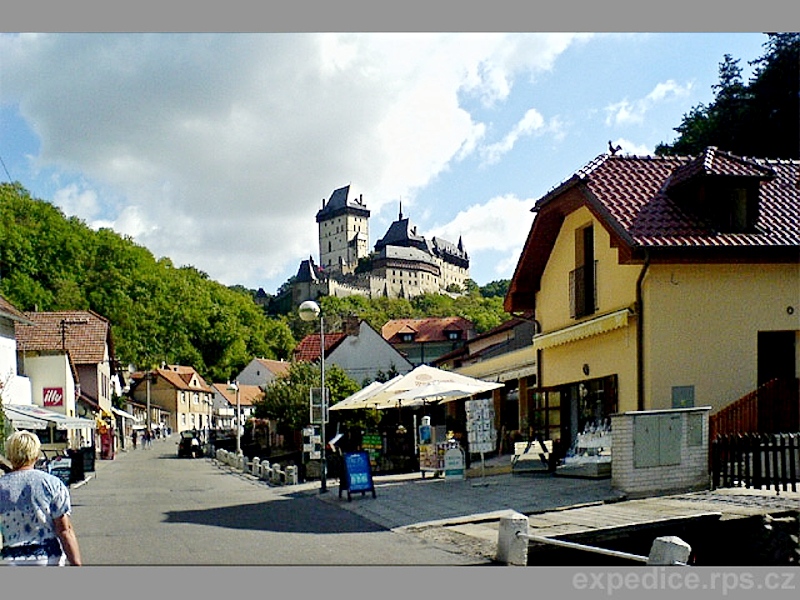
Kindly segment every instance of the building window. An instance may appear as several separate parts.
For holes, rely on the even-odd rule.
[[[576,268],[569,275],[569,286],[570,314],[571,318],[576,319],[593,314],[598,310],[596,280],[597,262],[594,257],[593,228],[592,225],[576,230],[575,259]]]
[[[447,331],[446,334],[448,340],[457,340],[461,339],[461,331]]]
[[[413,342],[414,338],[414,334],[412,333],[401,333],[400,336],[402,342]]]

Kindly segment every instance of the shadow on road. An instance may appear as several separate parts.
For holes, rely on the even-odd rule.
[[[233,529],[254,530],[293,533],[336,534],[345,533],[362,533],[387,531],[385,528],[350,512],[330,505],[314,497],[301,497],[290,500],[280,500],[200,510],[167,511],[165,522],[198,524]]]

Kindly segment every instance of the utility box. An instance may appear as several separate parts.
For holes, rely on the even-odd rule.
[[[710,485],[708,462],[708,419],[710,407],[628,412],[611,415],[613,452],[612,465],[612,487],[632,497],[666,493],[677,493],[707,489]]]

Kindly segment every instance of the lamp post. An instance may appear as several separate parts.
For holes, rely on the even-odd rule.
[[[230,391],[234,391],[236,399],[236,413],[235,417],[236,423],[236,453],[237,455],[241,454],[240,415],[240,390],[238,382],[237,380],[229,384],[228,389]]]
[[[324,319],[319,305],[310,299],[300,304],[298,311],[301,319],[305,321],[310,321],[315,320],[318,316],[320,324],[320,375],[321,379],[320,392],[320,402],[321,406],[320,415],[320,430],[322,446],[321,455],[320,472],[321,482],[320,493],[327,493],[327,479],[326,442],[325,429],[326,407],[325,380],[325,364],[324,353],[325,349],[324,336]]]
[[[149,433],[151,430],[151,382],[153,375],[151,370],[146,373],[146,431]]]

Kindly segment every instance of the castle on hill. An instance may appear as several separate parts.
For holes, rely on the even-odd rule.
[[[369,251],[369,213],[362,196],[350,197],[350,185],[335,190],[317,213],[319,248],[319,264],[311,257],[302,261],[291,287],[291,300],[294,307],[303,301],[325,295],[340,297],[359,294],[368,297],[410,298],[425,293],[456,293],[466,290],[466,282],[469,277],[469,257],[460,238],[457,245],[436,236],[429,240],[417,233],[417,228],[400,212],[383,237],[376,243],[373,252]]]

